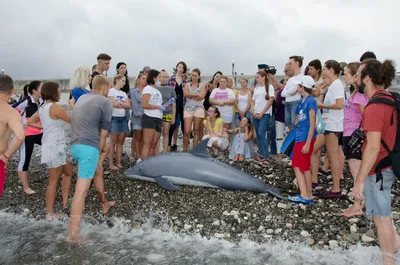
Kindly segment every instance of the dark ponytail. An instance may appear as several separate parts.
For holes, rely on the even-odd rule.
[[[23,93],[24,97],[27,97],[28,95],[28,90],[29,84],[26,84],[23,88]]]
[[[363,69],[361,73],[361,79],[363,79],[368,75],[371,79],[372,83],[376,85],[382,86],[386,88],[390,87],[394,78],[395,78],[396,72],[396,71],[393,60],[386,60],[382,63],[376,60],[372,59],[362,62],[365,66]]]

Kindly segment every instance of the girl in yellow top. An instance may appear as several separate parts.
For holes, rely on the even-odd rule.
[[[228,147],[229,143],[227,137],[229,136],[225,133],[224,126],[224,121],[220,117],[220,113],[217,107],[211,106],[208,110],[208,114],[207,119],[203,121],[204,127],[204,135],[203,139],[209,139],[207,145],[211,154],[215,154],[215,150],[219,151],[218,152],[218,159],[223,159],[222,152]]]

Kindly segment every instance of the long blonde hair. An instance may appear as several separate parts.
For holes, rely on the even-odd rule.
[[[89,83],[89,79],[90,71],[89,67],[85,66],[78,66],[74,71],[72,77],[70,81],[70,87],[71,89],[78,88],[82,88],[82,89],[86,88]]]

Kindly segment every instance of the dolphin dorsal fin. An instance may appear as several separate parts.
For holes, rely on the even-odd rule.
[[[210,139],[205,139],[200,142],[192,149],[190,153],[193,155],[203,157],[209,157],[209,156],[207,148],[207,144],[209,140]]]

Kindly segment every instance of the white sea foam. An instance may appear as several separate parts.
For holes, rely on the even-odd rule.
[[[99,225],[91,224],[90,218],[83,218],[82,233],[90,241],[87,245],[78,247],[68,244],[63,241],[68,228],[68,220],[47,222],[43,220],[30,219],[25,216],[0,212],[0,248],[3,252],[0,256],[0,264],[98,264],[204,264],[261,264],[278,265],[316,264],[335,265],[339,264],[354,265],[375,265],[381,262],[379,247],[365,247],[358,245],[349,250],[314,250],[302,243],[291,243],[283,241],[271,241],[267,243],[261,244],[245,239],[238,243],[234,243],[214,238],[209,239],[196,235],[179,235],[175,233],[152,228],[151,221],[139,228],[133,228],[123,219],[112,219],[114,225],[111,229],[106,224]]]

